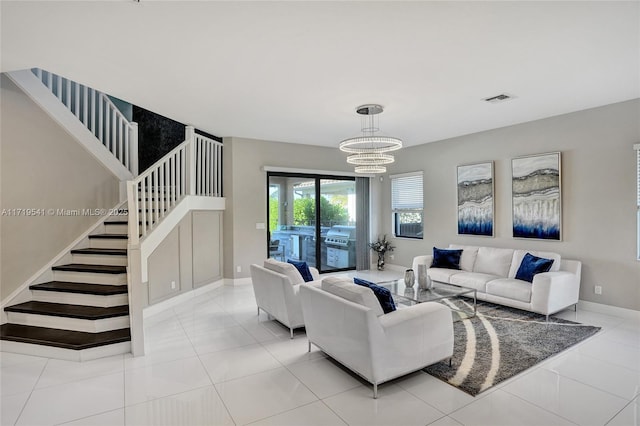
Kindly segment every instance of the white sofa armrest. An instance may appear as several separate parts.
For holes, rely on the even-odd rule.
[[[309,269],[313,278],[314,281],[320,279],[320,274],[317,268],[309,266]]]
[[[578,275],[570,272],[562,271],[550,272],[536,274],[533,279],[531,301],[532,311],[548,315],[556,312],[577,303],[579,298],[579,293],[580,281]]]
[[[378,317],[384,336],[384,340],[371,343],[379,345],[372,351],[374,358],[374,368],[383,381],[421,368],[452,356],[454,339],[453,334],[453,323],[450,309],[443,305],[435,302],[428,302],[415,305],[408,308],[394,311]]]
[[[412,270],[413,268],[415,274],[418,274],[417,273],[418,265],[423,264],[427,265],[428,269],[431,265],[433,261],[433,255],[421,255],[419,256],[414,257],[412,264]]]

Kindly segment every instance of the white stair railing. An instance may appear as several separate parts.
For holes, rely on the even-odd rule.
[[[193,195],[215,197],[222,197],[222,143],[195,133],[193,126],[186,126],[186,140],[171,151],[135,179],[127,183],[127,190],[129,214],[128,220],[129,228],[129,244],[136,247],[140,240],[150,233],[159,222],[187,195]]]
[[[128,121],[106,94],[58,75],[35,67],[32,72],[84,125],[118,160],[126,168],[136,177],[138,173],[138,132],[137,123]]]

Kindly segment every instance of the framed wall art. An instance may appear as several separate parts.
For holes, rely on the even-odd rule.
[[[513,238],[529,238],[549,240],[561,240],[561,152],[554,152],[512,159],[512,192]]]
[[[485,236],[493,236],[494,220],[494,192],[493,162],[457,166],[457,216],[458,234]]]

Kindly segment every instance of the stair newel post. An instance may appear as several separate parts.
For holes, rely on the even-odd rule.
[[[131,349],[133,356],[141,356],[145,354],[144,345],[143,316],[144,304],[142,278],[142,259],[139,241],[139,236],[140,232],[139,225],[138,184],[134,181],[127,181],[127,187],[128,209],[129,213],[128,218],[128,237],[127,254],[128,260],[127,275],[129,306],[129,311],[131,338]]]
[[[134,246],[129,241],[128,248],[128,265],[127,269],[128,283],[129,312],[131,340],[131,351],[133,356],[142,356],[145,354],[143,320],[144,296],[144,289],[142,281],[142,260],[141,251],[139,246]]]
[[[129,169],[135,178],[138,176],[138,124],[135,122],[129,122],[130,126],[129,131],[130,132],[129,139]]]
[[[195,130],[193,126],[185,126],[185,139],[188,143],[186,148],[187,152],[187,168],[188,190],[188,195],[196,195],[196,158],[195,135]]]

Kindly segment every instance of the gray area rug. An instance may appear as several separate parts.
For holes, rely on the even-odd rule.
[[[478,302],[478,313],[476,317],[454,322],[454,351],[451,368],[448,360],[426,367],[424,371],[474,396],[493,386],[578,343],[598,332],[600,328],[551,317],[547,323],[544,316],[537,314],[484,302]],[[467,299],[443,300],[446,305],[459,308],[465,303],[464,310],[473,307]]]

